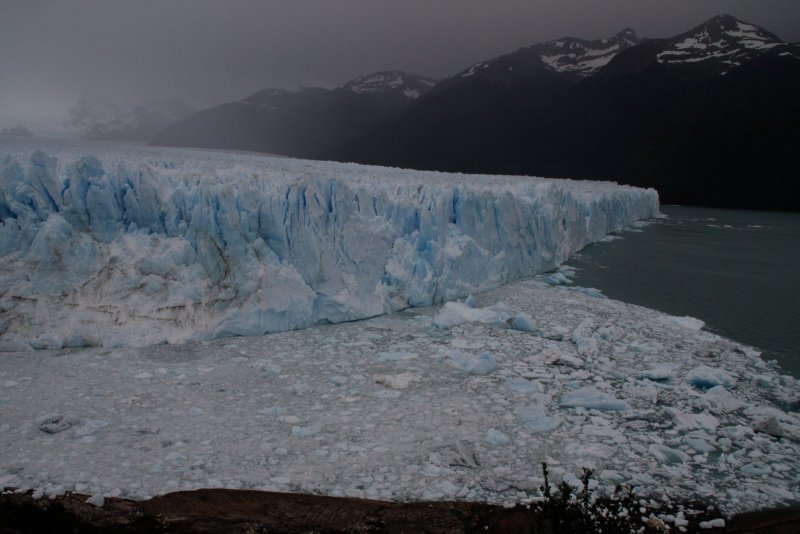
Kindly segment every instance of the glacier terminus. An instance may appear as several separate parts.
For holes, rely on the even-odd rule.
[[[93,346],[119,347],[174,343],[228,336],[256,335],[366,318],[407,308],[427,306],[482,292],[555,268],[577,250],[633,222],[658,214],[657,192],[604,182],[447,174],[210,151],[129,146],[20,142],[0,144],[0,350],[13,351]]]

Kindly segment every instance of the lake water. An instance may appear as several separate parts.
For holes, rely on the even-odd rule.
[[[762,350],[764,358],[778,360],[787,374],[800,378],[800,214],[669,206],[660,208],[665,217],[634,231],[622,232],[621,239],[589,246],[573,258],[568,264],[579,268],[574,280],[577,285],[599,289],[610,298],[640,305],[675,315],[696,317],[706,322],[706,329]]]

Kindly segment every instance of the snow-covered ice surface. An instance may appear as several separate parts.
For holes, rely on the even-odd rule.
[[[513,177],[468,176],[185,149],[1,142],[0,155],[0,350],[58,349],[90,346],[121,347],[267,333],[365,318],[414,306],[427,306],[490,289],[555,267],[577,250],[635,221],[658,213],[657,192],[605,183]]]
[[[0,485],[38,489],[41,496],[72,490],[99,497],[118,495],[139,498],[180,489],[207,487],[249,488],[399,500],[456,499],[510,503],[538,497],[541,461],[547,461],[554,482],[575,481],[582,467],[594,468],[602,492],[619,483],[635,485],[639,494],[675,499],[699,497],[729,514],[799,500],[800,449],[799,381],[779,374],[753,350],[648,309],[587,295],[568,286],[547,284],[543,277],[513,283],[458,304],[408,310],[367,320],[254,337],[218,339],[173,346],[68,349],[6,354],[0,359]],[[470,370],[487,360],[492,361],[477,373]]]

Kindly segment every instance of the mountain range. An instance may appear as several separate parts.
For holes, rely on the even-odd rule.
[[[797,126],[800,121],[800,45],[783,42],[770,31],[722,14],[682,34],[667,39],[642,39],[629,28],[610,38],[592,41],[568,37],[535,45],[476,64],[440,82],[396,71],[378,73],[354,80],[337,89],[265,90],[240,101],[198,112],[164,130],[153,139],[153,144],[251,150],[300,157],[468,173],[514,174],[611,180],[658,189],[663,202],[761,209],[799,210],[795,201],[800,191],[794,153],[800,139]]]
[[[296,91],[266,89],[239,101],[224,104],[194,114],[159,133],[151,143],[156,145],[182,146],[245,150],[316,159],[330,157],[347,142],[380,125],[411,107],[412,103],[431,89],[437,83],[431,79],[398,71],[385,71],[358,78],[336,89],[308,88]]]

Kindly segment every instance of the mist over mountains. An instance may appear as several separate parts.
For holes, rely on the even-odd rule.
[[[411,107],[412,103],[436,84],[434,80],[398,71],[385,71],[358,78],[336,89],[309,88],[296,91],[277,89],[266,89],[239,101],[225,104],[196,113],[159,133],[151,143],[156,145],[247,150],[314,159],[328,159],[348,142],[375,128],[379,128],[389,120]]]
[[[85,138],[95,140],[124,141],[148,141],[168,126],[198,111],[181,99],[176,97],[159,102],[137,105],[130,109],[124,109],[107,99],[83,97],[71,108],[65,126],[80,133]]]
[[[382,72],[356,79],[338,88],[291,91],[267,89],[243,99],[189,115],[154,136],[152,144],[248,150],[299,157],[347,161],[430,170],[531,175],[613,180],[633,185],[657,187],[664,202],[752,208],[797,210],[793,200],[799,192],[793,153],[798,141],[800,78],[800,45],[785,43],[769,31],[722,14],[682,34],[667,39],[642,39],[630,28],[608,38],[594,41],[565,38],[532,46],[476,64],[440,82],[398,71]]]

